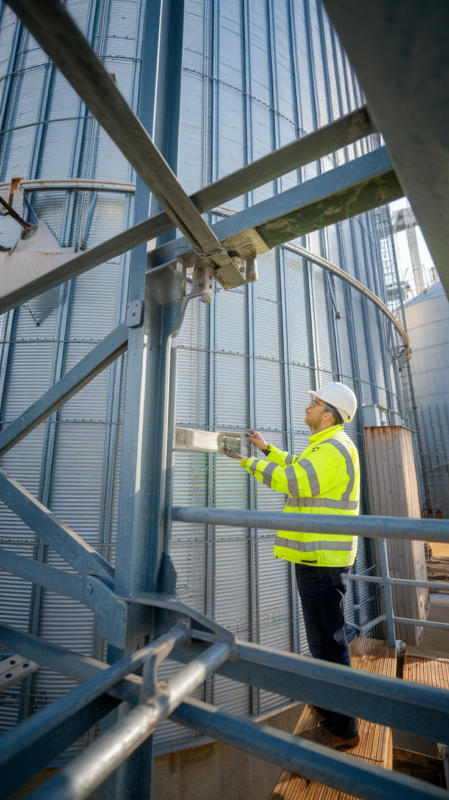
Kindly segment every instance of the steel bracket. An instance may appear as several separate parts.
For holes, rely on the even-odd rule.
[[[128,603],[117,595],[100,579],[92,575],[86,575],[83,580],[84,586],[84,602],[96,615],[99,635],[104,638],[111,644],[119,649],[124,649],[126,629],[128,614]]]
[[[131,606],[135,604],[146,605],[150,613],[154,609],[158,609],[158,622],[157,627],[161,627],[160,634],[164,633],[166,628],[183,621],[189,625],[194,621],[200,627],[196,632],[197,636],[212,634],[213,641],[225,641],[232,647],[232,660],[238,659],[238,651],[236,647],[234,634],[205,615],[180,601],[174,594],[168,594],[164,592],[150,593],[143,593],[127,599],[118,596],[100,579],[93,575],[87,575],[83,577],[84,597],[83,603],[96,614],[99,635],[118,649],[124,649],[126,631],[131,621],[132,611]],[[150,619],[148,615],[148,627],[143,621],[143,628],[137,632],[143,635],[150,632]],[[162,611],[167,613],[161,615]]]
[[[126,325],[129,327],[137,327],[141,325],[143,320],[143,316],[144,304],[142,300],[135,300],[128,304],[126,316]]]
[[[0,690],[2,692],[11,686],[20,681],[37,670],[40,665],[34,661],[20,655],[12,654],[0,662]]]
[[[176,595],[163,592],[155,593],[140,593],[130,598],[130,602],[142,604],[158,609],[162,609],[167,612],[171,612],[176,623],[187,618],[190,622],[190,626],[194,622],[199,626],[198,629],[191,629],[191,636],[197,638],[203,638],[208,641],[215,642],[220,641],[225,642],[230,646],[231,650],[229,657],[230,660],[238,660],[239,656],[239,650],[234,633],[213,620],[204,614],[179,600]],[[159,631],[160,636],[164,631]]]

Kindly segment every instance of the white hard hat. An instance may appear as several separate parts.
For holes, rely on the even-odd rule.
[[[350,421],[355,415],[357,408],[357,399],[355,393],[347,386],[339,382],[332,382],[318,390],[314,391],[309,390],[309,394],[313,395],[326,403],[335,407],[340,413],[345,422]]]

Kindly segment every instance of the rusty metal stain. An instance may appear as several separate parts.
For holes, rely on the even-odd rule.
[[[368,180],[311,203],[285,215],[260,225],[256,229],[269,248],[282,244],[286,241],[322,228],[339,221],[379,206],[403,196],[403,191],[393,170],[382,175]]]

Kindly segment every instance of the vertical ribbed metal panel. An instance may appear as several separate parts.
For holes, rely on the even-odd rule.
[[[115,365],[103,373],[3,458],[1,466],[40,499],[93,546],[102,550],[105,507],[110,490],[105,482],[109,457],[117,458],[108,443],[120,420],[111,415]],[[65,290],[55,289],[30,301],[15,313],[15,320],[9,334],[14,344],[3,344],[3,352],[8,346],[5,390],[2,402],[2,423],[12,420],[68,370],[114,327],[123,312],[128,258],[122,257],[81,276]],[[41,108],[45,79],[51,66],[43,52],[26,33],[22,34],[20,60],[16,54],[14,70],[20,72],[11,78],[2,129],[16,128],[3,137],[3,180],[13,176],[54,178],[77,177],[98,177],[108,180],[130,180],[129,166],[107,138],[99,143],[95,124],[77,119],[53,122],[63,117],[82,117],[87,111],[57,71],[50,81],[45,108]],[[95,639],[93,614],[80,604],[45,591],[37,592],[27,583],[8,575],[2,575],[3,620],[86,655],[98,654],[101,643]],[[69,2],[68,7],[80,27],[92,38],[98,53],[108,56],[107,69],[115,74],[120,90],[132,100],[140,35],[139,22],[142,2],[119,3]],[[74,198],[65,192],[38,192],[33,197],[35,211],[63,244],[80,244],[92,194],[80,193]],[[32,712],[69,689],[74,682],[42,668],[29,680],[14,687],[12,700],[7,698],[0,717],[2,728],[8,728],[21,714]],[[130,203],[125,196],[98,193],[87,243],[91,247],[121,231],[130,221]],[[14,550],[30,557],[44,558],[51,565],[69,569],[55,552],[35,542],[34,534],[6,509],[2,509],[0,535]],[[13,61],[5,45],[14,16],[8,12],[2,16],[0,62]],[[10,245],[17,239],[18,229],[9,223],[1,244]],[[37,126],[21,127],[39,119],[46,119],[42,138],[36,137]],[[59,762],[72,755],[88,741],[88,735],[69,749]],[[106,540],[102,551],[113,558],[113,549]],[[65,324],[57,323],[62,317],[61,303],[66,303]],[[10,31],[9,46],[16,46]]]
[[[289,353],[292,364],[291,370],[293,427],[295,432],[305,429],[304,420],[305,408],[310,400],[309,390],[315,388],[314,381],[314,374],[309,367],[309,345],[307,325],[307,300],[306,296],[307,288],[305,273],[307,269],[304,260],[297,255],[287,251],[287,285],[288,307],[288,331],[290,347]],[[296,444],[296,448],[300,447],[299,440]],[[305,438],[302,437],[301,442],[305,442]]]
[[[274,147],[274,125],[272,99],[269,87],[271,73],[270,56],[267,44],[269,35],[269,23],[268,8],[266,0],[251,0],[247,3],[250,37],[247,46],[249,51],[250,73],[251,117],[251,140],[252,160],[256,160],[271,151]],[[269,183],[252,192],[253,204],[273,195],[273,183]]]
[[[178,341],[177,424],[243,430],[253,424],[276,446],[299,453],[309,443],[303,417],[309,391],[339,376],[367,402],[387,403],[394,374],[382,356],[386,332],[379,314],[356,293],[294,253],[287,250],[264,254],[259,260],[259,282],[231,292],[216,291],[211,306],[191,301]],[[350,66],[318,0],[186,0],[178,175],[189,193],[338,117],[362,102]],[[96,379],[1,460],[3,467],[103,554],[114,561],[123,402],[122,381],[125,357]],[[47,178],[94,177],[106,180],[132,180],[129,166],[83,105],[8,8],[4,6],[0,30],[0,112],[3,179],[17,175]],[[287,650],[309,651],[289,564],[272,558],[273,531],[175,524],[171,552],[177,568],[179,597],[234,630],[238,636]],[[1,320],[0,382],[2,423],[13,419],[75,363],[123,318],[129,257],[122,257],[82,275],[64,289],[51,290]],[[135,109],[139,79],[143,0],[69,0],[68,8]],[[92,614],[79,604],[44,591],[41,595],[21,580],[2,574],[2,618],[24,630],[29,629],[75,651],[98,657],[105,649],[96,636]],[[258,483],[253,487],[238,465],[219,456],[176,453],[173,501],[177,504],[278,510],[285,499]],[[99,192],[88,237],[86,227],[92,193],[41,192],[34,195],[34,209],[63,244],[93,246],[130,225],[131,198]],[[302,244],[338,264],[383,296],[384,281],[370,214],[303,238]],[[22,688],[16,687],[1,701],[0,724],[4,729],[68,689],[72,682],[41,668]],[[286,701],[215,676],[195,694],[239,714],[258,714]],[[225,204],[235,212],[371,149],[371,140],[335,154]],[[34,534],[6,509],[0,509],[1,543],[23,554],[68,569],[51,549],[35,542]],[[176,749],[192,737],[184,730],[166,722],[156,736],[158,750]],[[348,591],[346,610],[348,621],[367,621],[372,613],[369,589],[362,587],[359,617],[354,612],[354,591]],[[2,221],[1,244],[11,246],[18,236],[17,225],[8,219]],[[357,567],[361,571],[370,567],[369,546],[361,539]],[[348,427],[364,457],[360,433],[355,422]],[[169,661],[160,672],[167,677],[177,667]],[[66,758],[88,742],[87,737],[64,754]],[[43,126],[19,127],[41,121]]]

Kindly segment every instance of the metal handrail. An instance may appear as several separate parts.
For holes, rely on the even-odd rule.
[[[91,682],[79,688],[86,698],[92,699],[92,685],[98,675],[104,687],[110,687],[101,700],[125,701],[136,706],[67,768],[31,796],[35,800],[82,800],[154,730],[155,724],[168,716],[177,723],[239,748],[246,752],[344,792],[371,800],[427,800],[432,797],[444,800],[446,792],[419,781],[312,744],[292,735],[230,714],[187,696],[213,671],[237,681],[273,691],[294,699],[325,706],[342,713],[354,713],[375,723],[413,732],[416,726],[422,735],[435,741],[449,742],[449,696],[444,690],[405,682],[306,657],[236,640],[237,652],[232,656],[230,645],[224,642],[193,642],[186,646],[175,646],[172,652],[174,660],[186,663],[166,684],[155,684],[156,693],[147,698],[144,678],[129,674],[137,662],[120,669],[63,650],[41,639],[0,625],[1,640],[24,652],[34,650],[42,664],[81,681]],[[48,743],[48,721],[55,727],[61,722],[57,701],[17,728],[17,733],[31,725],[38,727],[43,715],[47,717],[47,727],[37,745]],[[7,749],[8,732],[2,741],[11,763],[36,772],[36,765],[23,760],[19,747]],[[164,638],[157,641],[141,655],[150,657],[151,651],[165,649],[163,655],[167,655],[176,634],[173,628]],[[10,787],[2,781],[0,796],[3,800],[10,794]],[[3,775],[20,782],[17,769]],[[100,718],[105,716],[112,707],[106,704],[100,711]],[[65,706],[70,702],[70,693],[61,699]],[[37,759],[48,759],[48,752]],[[33,755],[36,762],[38,747]],[[64,732],[70,728],[65,722]]]
[[[229,643],[221,642],[210,646],[202,655],[194,659],[169,679],[164,689],[157,691],[151,696],[147,698],[126,714],[109,730],[73,761],[33,794],[34,800],[83,800],[89,797],[96,788],[154,731],[158,724],[172,714],[183,700],[191,694],[214,671],[229,657],[231,649]]]
[[[127,182],[119,182],[95,179],[77,178],[46,179],[41,178],[36,179],[22,180],[19,185],[18,190],[22,192],[59,191],[65,190],[70,191],[74,190],[79,191],[98,191],[131,194],[135,194],[135,183]],[[10,181],[0,183],[0,193],[4,193],[8,191],[10,186]]]
[[[172,520],[181,522],[211,524],[235,527],[247,527],[271,530],[286,530],[295,532],[307,532],[311,530],[318,533],[347,536],[357,536],[379,539],[386,537],[390,539],[405,539],[419,541],[449,543],[449,520],[419,519],[377,516],[352,516],[316,514],[286,514],[282,512],[269,512],[254,510],[228,509],[206,507],[178,506],[172,508]]]
[[[376,583],[383,587],[385,602],[385,612],[363,626],[353,625],[363,635],[380,622],[386,621],[387,646],[396,646],[395,623],[449,630],[449,623],[403,618],[394,616],[392,593],[391,587],[395,585],[422,588],[449,589],[449,584],[390,577],[386,542],[386,538],[415,540],[449,543],[449,521],[442,520],[373,516],[349,516],[304,514],[296,515],[287,515],[282,512],[268,512],[247,510],[219,509],[204,507],[172,507],[172,520],[190,523],[202,523],[267,529],[272,530],[280,529],[296,532],[306,532],[312,530],[317,533],[359,536],[378,539],[382,576],[349,575],[349,580]]]
[[[135,706],[78,758],[31,796],[36,800],[85,800],[154,730],[161,721],[167,718],[207,735],[347,793],[373,800],[445,798],[443,790],[387,770],[375,769],[346,756],[227,713],[188,697],[213,671],[237,681],[343,713],[355,713],[368,720],[408,731],[417,726],[421,734],[449,744],[449,699],[443,689],[420,686],[320,661],[231,638],[227,640],[221,628],[216,632],[202,615],[200,631],[191,628],[194,615],[173,596],[155,593],[128,598],[128,603],[142,602],[183,615],[185,621],[148,646],[111,667],[64,651],[42,640],[0,624],[0,642],[27,657],[30,652],[41,664],[86,682],[3,737],[0,758],[9,767],[8,779],[21,783],[14,766],[29,748],[51,742],[56,732],[65,727],[66,743],[85,727],[96,723],[123,699]],[[339,517],[335,515],[290,515],[230,509],[172,508],[172,520],[214,524],[290,530],[317,530],[342,535],[377,536],[383,577],[352,574],[349,578],[383,585],[387,611],[361,630],[362,634],[385,618],[388,645],[395,645],[394,622],[423,625],[427,622],[394,617],[390,587],[430,583],[389,578],[386,537],[448,541],[449,522],[440,521],[377,517]],[[157,684],[157,665],[167,656],[186,665],[164,684]],[[130,674],[141,664],[144,670],[142,678]],[[6,785],[0,788],[0,799],[6,797],[3,790],[10,792]],[[426,623],[433,627],[447,627],[438,623]],[[33,763],[29,768],[34,775],[37,768]],[[38,758],[48,759],[48,750]],[[76,720],[74,727],[66,723]]]

